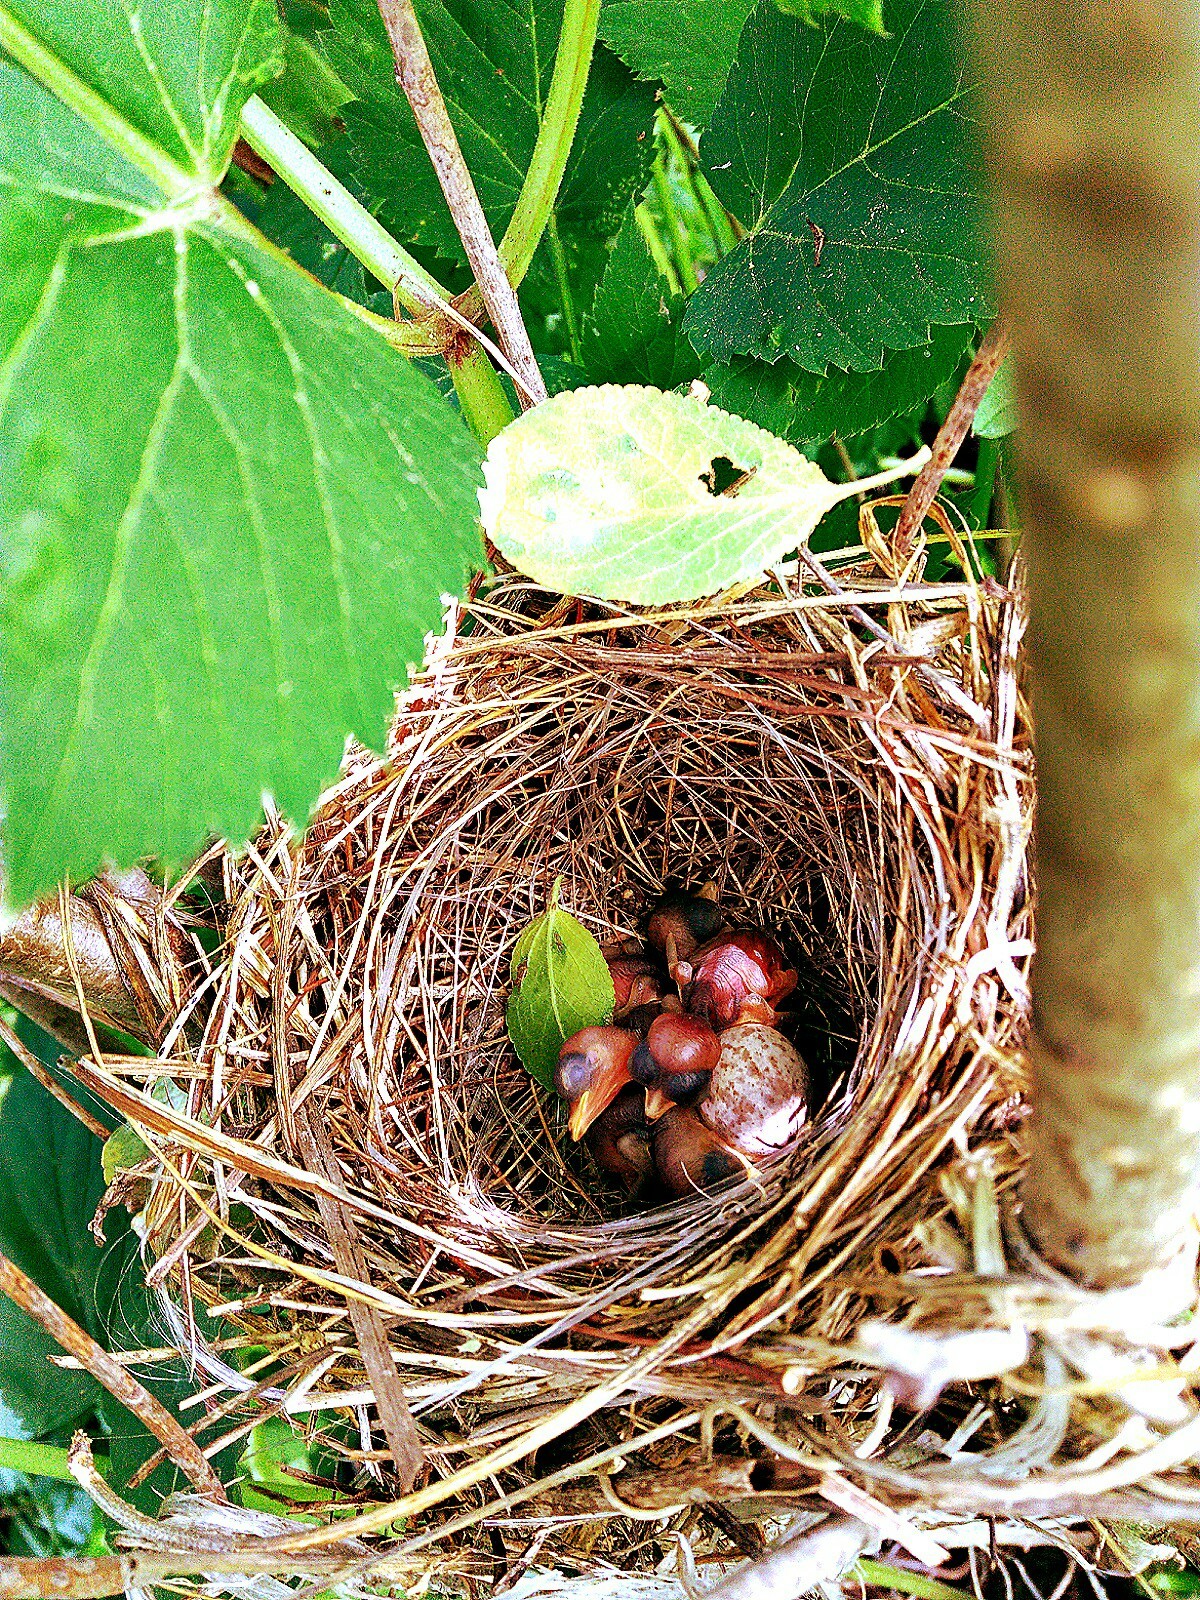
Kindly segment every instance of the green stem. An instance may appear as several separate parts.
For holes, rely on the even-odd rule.
[[[635,210],[635,219],[658,270],[667,279],[670,291],[674,296],[682,293],[678,277],[652,215],[645,203],[640,203]]]
[[[251,96],[242,111],[241,131],[247,142],[347,248],[411,312],[427,312],[431,307],[430,296],[448,300],[448,291],[410,255],[258,96]]]
[[[850,1573],[866,1583],[911,1596],[918,1600],[969,1600],[966,1591],[926,1576],[863,1557],[858,1560]]]
[[[0,1438],[0,1468],[30,1475],[43,1476],[70,1482],[73,1478],[68,1463],[68,1450],[64,1447],[10,1438]],[[108,1472],[108,1459],[102,1456],[93,1458],[102,1476]]]
[[[696,153],[682,134],[677,121],[668,108],[660,107],[659,126],[665,139],[676,159],[697,204],[707,223],[716,256],[722,256],[732,249],[736,241],[724,211],[697,165]]]
[[[516,207],[499,247],[500,258],[514,286],[522,281],[550,219],[577,128],[595,44],[601,0],[566,0],[559,41],[550,87],[534,147]]]
[[[514,414],[497,373],[483,348],[472,339],[462,360],[447,358],[450,372],[463,414],[482,445],[486,447],[495,436],[514,419]]]
[[[548,227],[548,237],[555,276],[567,331],[569,345],[572,359],[577,365],[582,364],[580,333],[569,278],[566,259],[555,216],[551,215]]]
[[[4,6],[0,4],[0,47],[155,183],[174,202],[183,202],[219,180],[219,176],[188,173],[121,116],[106,100],[37,39]]]
[[[971,519],[977,529],[987,528],[994,492],[999,452],[996,441],[982,438],[978,440],[974,490],[970,504]]]
[[[660,158],[655,163],[653,171],[654,186],[665,221],[670,231],[679,279],[684,293],[690,295],[699,285],[686,233],[673,202],[663,162]]]

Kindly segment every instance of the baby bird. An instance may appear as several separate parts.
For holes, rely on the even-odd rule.
[[[799,974],[785,967],[781,950],[765,934],[746,931],[721,934],[696,951],[690,961],[679,962],[674,975],[683,987],[684,1009],[707,1019],[717,1032],[738,1023],[758,1022],[774,1024],[778,1004],[795,988]]]
[[[689,1108],[676,1105],[670,1107],[652,1126],[651,1145],[656,1169],[665,1188],[674,1198],[686,1198],[714,1187],[724,1180],[744,1172],[747,1163],[745,1158],[732,1149]]]
[[[721,1044],[715,1032],[702,1018],[665,1012],[652,1021],[644,1041],[636,1048],[630,1063],[631,1076],[646,1089],[646,1117],[651,1122],[655,1121],[673,1104],[693,1105],[706,1090],[721,1053]]]
[[[607,963],[614,987],[614,1017],[618,1019],[644,1006],[654,1004],[662,1000],[663,980],[655,963],[641,956],[624,956],[608,957]]]
[[[593,1026],[581,1030],[565,1041],[560,1050],[554,1077],[555,1089],[571,1106],[568,1125],[572,1139],[577,1142],[626,1085],[633,1082],[628,1066],[639,1041],[635,1033],[615,1026]]]
[[[740,1024],[725,1029],[720,1036],[721,1053],[704,1096],[697,1108],[702,1120],[727,1143],[754,1159],[760,1159],[787,1146],[803,1124],[808,1110],[809,1076],[805,1063],[790,1042],[774,1028],[757,1024]]]
[[[620,1183],[630,1195],[637,1195],[652,1177],[654,1168],[650,1145],[651,1129],[646,1119],[643,1091],[635,1085],[626,1085],[587,1130],[586,1143],[599,1168]]]
[[[676,883],[671,883],[650,911],[647,924],[647,940],[650,946],[664,957],[668,972],[674,978],[677,964],[688,959],[724,926],[725,918],[715,900],[715,886],[707,885],[697,893],[686,891]]]

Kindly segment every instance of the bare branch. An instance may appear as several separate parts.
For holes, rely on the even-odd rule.
[[[503,267],[438,84],[412,0],[379,0],[379,7],[393,51],[397,80],[407,97],[501,345],[520,384],[523,406],[544,400],[547,394],[512,285]]]
[[[171,1459],[198,1491],[222,1499],[226,1498],[221,1482],[193,1439],[155,1397],[40,1289],[31,1278],[12,1262],[0,1254],[0,1289],[44,1328],[59,1345],[72,1354],[101,1385],[140,1420],[160,1442]]]
[[[984,338],[936,437],[930,458],[910,489],[894,533],[894,546],[902,556],[912,551],[917,530],[937,495],[946,472],[960,449],[984,395],[1006,353],[1009,343],[1007,330],[998,319]]]

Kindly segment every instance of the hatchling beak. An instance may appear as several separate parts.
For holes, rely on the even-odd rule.
[[[579,1141],[590,1126],[607,1108],[626,1085],[633,1082],[626,1062],[605,1065],[598,1070],[593,1081],[572,1104],[567,1126],[573,1141]]]
[[[645,1114],[647,1122],[655,1122],[676,1104],[660,1087],[654,1087],[646,1090],[645,1107]]]

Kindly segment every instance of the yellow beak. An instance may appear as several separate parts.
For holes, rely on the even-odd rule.
[[[645,1103],[645,1115],[648,1122],[654,1122],[671,1109],[674,1103],[661,1088],[656,1087],[647,1089]]]
[[[607,1108],[625,1086],[633,1081],[626,1065],[605,1067],[597,1076],[595,1080],[573,1103],[568,1121],[568,1128],[573,1141],[579,1141],[590,1126]]]

